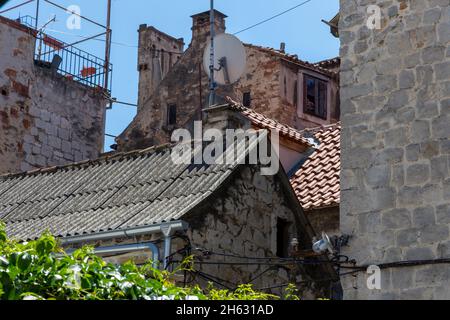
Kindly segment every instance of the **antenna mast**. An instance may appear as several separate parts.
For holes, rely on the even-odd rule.
[[[210,9],[210,33],[211,39],[210,60],[210,64],[209,68],[210,72],[210,87],[209,106],[213,106],[215,103],[215,90],[216,84],[214,78],[214,67],[215,63],[214,50],[215,25],[214,8],[214,0],[211,0],[210,3],[211,4]]]
[[[109,63],[110,65],[111,45],[111,38],[112,40],[111,33],[112,33],[111,26],[111,0],[107,0],[107,18],[106,35],[105,56],[105,67],[104,74],[105,72],[104,86],[107,91],[109,84],[110,71],[110,68]]]

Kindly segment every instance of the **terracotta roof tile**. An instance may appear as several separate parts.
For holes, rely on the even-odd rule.
[[[340,57],[337,57],[333,58],[317,62],[318,63],[314,63],[315,66],[327,69],[329,68],[333,68],[340,65],[341,62]]]
[[[304,136],[301,131],[272,119],[249,108],[245,107],[238,103],[228,98],[232,109],[239,112],[248,119],[251,123],[259,128],[272,130],[274,129],[278,130],[280,136],[299,142],[303,144],[308,147],[313,147],[313,144],[306,138]]]
[[[282,51],[267,47],[265,47],[249,44],[245,44],[245,46],[256,49],[263,52],[271,54],[271,55],[279,57],[288,61],[302,66],[309,69],[331,76],[337,76],[337,73],[330,70],[323,66],[318,63],[312,63],[299,59],[298,55],[294,55],[288,54]]]
[[[304,209],[309,210],[340,205],[340,141],[341,123],[318,128],[305,130],[304,134],[311,133],[319,143],[318,147],[291,179],[291,183]]]

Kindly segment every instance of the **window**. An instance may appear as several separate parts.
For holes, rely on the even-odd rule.
[[[251,92],[245,92],[243,95],[243,105],[246,107],[250,107],[251,105]]]
[[[325,119],[327,118],[327,106],[328,84],[327,82],[308,75],[304,75],[304,113],[309,114]]]
[[[161,73],[164,74],[165,68],[165,50],[163,49],[160,50],[161,64]]]
[[[289,246],[289,222],[283,219],[279,218],[277,220],[277,250],[276,255],[281,258],[286,258],[289,254],[288,250]]]
[[[169,104],[167,110],[167,123],[169,126],[172,125],[176,125],[177,117],[177,108],[175,104]]]
[[[297,107],[298,103],[298,82],[296,81],[294,82],[293,95],[293,102],[295,107]]]

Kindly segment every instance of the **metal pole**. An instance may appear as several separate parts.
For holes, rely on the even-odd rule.
[[[105,72],[104,87],[107,91],[108,90],[109,84],[109,76],[110,70],[109,70],[111,46],[111,0],[108,0],[107,9],[107,23],[106,30],[107,28],[106,35],[105,58]]]
[[[210,89],[209,106],[213,106],[215,103],[215,89],[214,68],[215,63],[214,50],[214,46],[215,28],[214,5],[214,0],[211,0],[210,3],[211,3],[210,14],[210,32],[211,40],[210,61]]]
[[[36,11],[35,24],[35,28],[37,31],[38,27],[39,14],[40,4],[40,0],[37,0]]]

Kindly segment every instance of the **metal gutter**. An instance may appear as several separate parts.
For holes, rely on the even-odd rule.
[[[168,266],[168,258],[171,253],[171,238],[174,233],[178,231],[186,231],[188,228],[188,224],[184,221],[180,220],[171,222],[142,227],[131,228],[127,229],[103,232],[87,235],[82,235],[63,238],[61,241],[63,245],[67,245],[88,242],[92,242],[117,238],[130,238],[143,235],[147,235],[161,233],[164,237],[164,255],[163,266],[165,270]],[[100,247],[94,249],[96,254],[117,254],[148,249],[152,250],[154,264],[154,268],[159,260],[159,250],[157,246],[150,242],[146,243]]]
[[[94,249],[94,253],[99,255],[112,254],[110,255],[118,254],[127,253],[135,251],[150,250],[152,253],[152,264],[155,269],[158,267],[159,257],[159,249],[154,243],[150,242],[145,242],[147,243],[132,244],[112,246],[99,247]],[[73,253],[76,249],[71,249],[66,251],[69,254]]]
[[[105,240],[116,238],[128,238],[143,235],[162,233],[162,228],[170,227],[173,232],[180,231],[186,231],[189,225],[184,221],[179,220],[179,221],[150,225],[150,226],[131,228],[111,231],[101,232],[93,234],[68,237],[61,239],[62,244],[65,245],[74,244],[84,242],[96,241]]]

